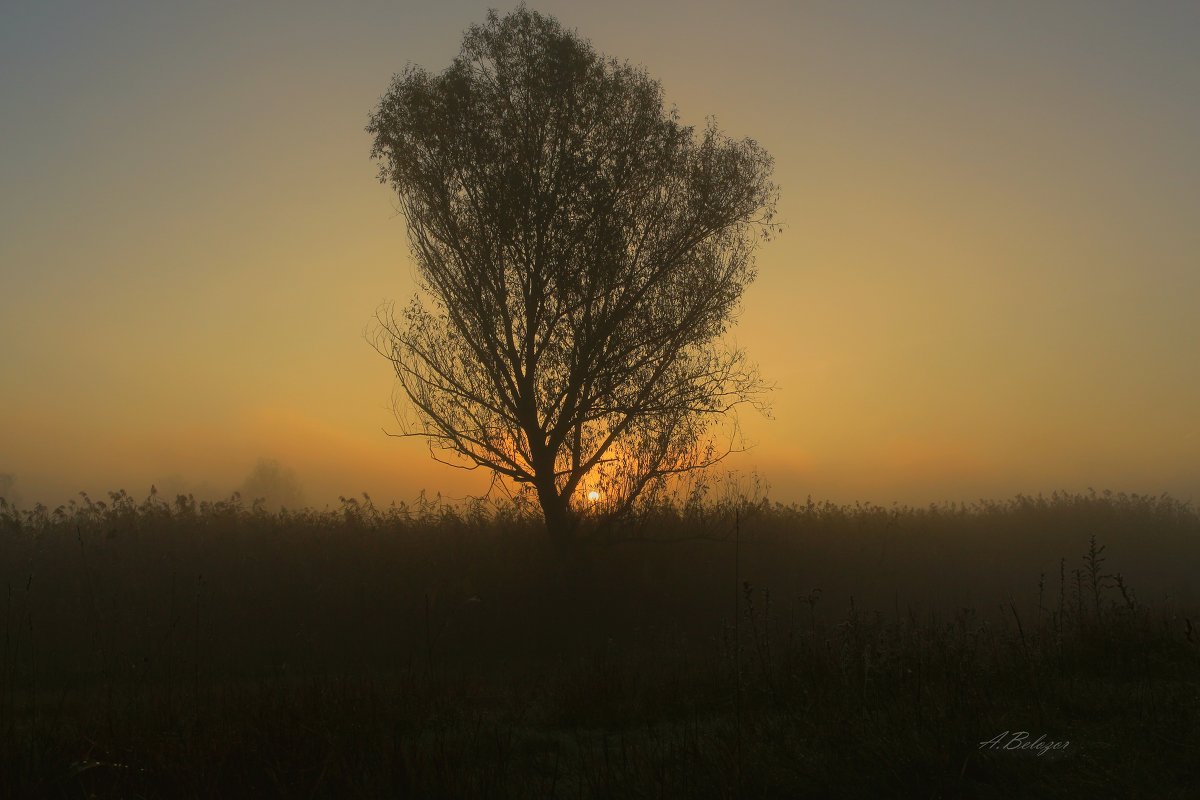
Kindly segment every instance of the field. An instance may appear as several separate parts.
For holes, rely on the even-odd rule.
[[[114,493],[102,502],[85,497],[61,509],[0,507],[0,615],[0,797],[605,797],[1200,798],[1200,612],[1200,515],[1172,498],[1090,493],[925,508],[776,504],[740,496],[648,512],[617,536],[566,553],[549,548],[536,520],[521,506],[449,505],[429,500],[381,509],[362,496],[323,512],[270,513],[236,499],[215,503]]]

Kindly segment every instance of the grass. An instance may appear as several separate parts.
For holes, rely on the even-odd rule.
[[[331,511],[271,514],[243,503],[133,498],[118,491],[102,503],[85,497],[60,509],[0,507],[0,588],[4,619],[0,663],[0,797],[889,797],[953,798],[1200,797],[1200,644],[1193,569],[1200,560],[1200,516],[1171,498],[1089,493],[923,508],[772,504],[735,498],[647,512],[625,536],[565,558],[550,549],[526,509],[428,503],[378,509],[364,496]],[[980,748],[980,742],[1017,730],[1069,745],[1052,752]]]

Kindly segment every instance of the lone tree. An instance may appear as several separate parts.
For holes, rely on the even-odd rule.
[[[756,403],[764,386],[742,351],[722,342],[745,287],[754,277],[753,252],[758,240],[771,238],[778,188],[769,180],[774,161],[754,140],[731,141],[710,121],[701,133],[680,124],[675,110],[664,108],[661,85],[640,68],[604,56],[558,21],[522,7],[504,18],[490,11],[486,23],[467,29],[459,56],[437,76],[413,65],[396,77],[369,120],[382,181],[396,190],[422,289],[402,314],[389,307],[378,315],[376,347],[391,361],[411,408],[402,435],[426,437],[434,458],[469,469],[482,467],[535,490],[550,535],[564,542],[575,538],[582,517],[615,520],[663,488],[671,476],[713,465],[736,446],[715,424],[743,403]]]

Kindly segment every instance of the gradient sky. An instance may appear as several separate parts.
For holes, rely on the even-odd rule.
[[[743,419],[755,449],[728,462],[736,470],[758,469],[776,499],[927,503],[1096,487],[1200,499],[1200,4],[1190,2],[670,2],[531,3],[591,39],[601,51],[645,65],[689,124],[713,115],[729,134],[754,137],[775,156],[785,233],[759,253],[759,278],[747,293],[736,337],[774,383],[774,420]],[[363,331],[380,302],[408,299],[414,289],[404,227],[368,156],[367,114],[409,60],[439,72],[457,52],[463,29],[484,19],[488,3],[6,2],[0,28],[0,473],[12,473],[22,501],[60,502],[75,491],[185,489],[226,494],[265,456],[294,470],[314,506],[365,490],[377,498],[411,499],[421,487],[455,496],[483,490],[486,477],[433,464],[420,441],[389,439],[391,368],[364,342]]]

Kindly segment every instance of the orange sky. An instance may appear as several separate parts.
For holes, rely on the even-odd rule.
[[[711,114],[733,136],[753,136],[775,156],[785,232],[759,254],[759,280],[748,290],[736,337],[774,383],[774,420],[743,419],[754,448],[729,466],[761,472],[775,498],[920,503],[1089,487],[1200,497],[1200,157],[1199,9],[1189,4],[733,3],[554,3],[532,5],[574,27],[607,53],[646,65],[689,123]],[[485,488],[486,478],[433,464],[420,442],[387,438],[392,376],[362,337],[377,305],[414,291],[404,228],[368,157],[367,113],[407,60],[440,71],[456,53],[463,29],[484,18],[487,4],[194,4],[45,2],[5,13],[0,52],[0,468],[25,503],[117,488],[144,495],[151,483],[223,494],[235,489],[263,456],[292,469],[317,507],[363,489],[382,499],[410,499],[422,488],[458,496]]]

